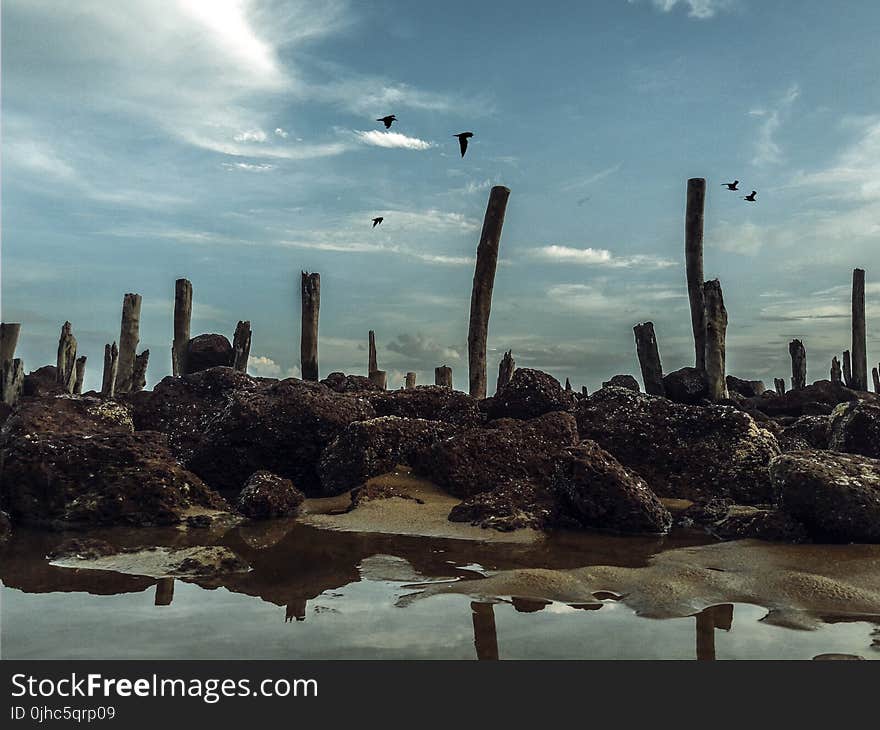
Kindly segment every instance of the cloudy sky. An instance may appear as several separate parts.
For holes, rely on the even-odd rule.
[[[490,368],[511,348],[519,366],[538,367],[593,389],[615,372],[637,372],[631,325],[653,319],[666,370],[693,364],[683,266],[684,193],[687,177],[707,177],[706,275],[721,278],[729,315],[728,370],[748,379],[789,375],[787,340],[799,336],[807,346],[811,378],[826,377],[829,357],[849,347],[849,288],[853,266],[867,268],[870,361],[880,358],[880,269],[872,267],[880,240],[880,84],[876,48],[880,6],[872,0],[842,2],[837,9],[813,0],[603,0],[584,2],[500,3],[309,0],[6,0],[2,6],[2,318],[23,323],[19,352],[29,369],[54,361],[60,325],[68,318],[89,362],[86,387],[98,386],[104,343],[118,338],[123,293],[143,294],[141,345],[151,349],[149,385],[169,373],[174,279],[185,276],[194,282],[194,332],[232,333],[239,318],[252,320],[252,373],[280,376],[299,372],[299,270],[322,273],[320,369],[365,372],[367,330],[376,329],[380,362],[394,387],[407,369],[432,382],[434,365],[452,365],[459,388],[466,384],[466,333],[474,255],[489,188],[496,183],[511,187],[490,325]],[[720,185],[733,177],[759,192],[757,205]],[[476,134],[463,160],[452,134],[467,130]],[[374,118],[393,113],[400,119],[388,133]]]

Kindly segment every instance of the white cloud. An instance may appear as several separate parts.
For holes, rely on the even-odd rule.
[[[279,137],[286,139],[289,135],[289,133],[283,129],[279,127],[274,130],[274,134]]]
[[[301,377],[301,371],[299,366],[294,366],[285,370],[277,363],[273,359],[266,356],[260,356],[250,355],[248,358],[247,370],[249,374],[256,377],[277,378]]]
[[[231,169],[238,169],[253,172],[266,172],[275,168],[275,165],[266,163],[256,163],[258,164],[251,163],[237,162],[235,163],[222,163],[224,168]]]
[[[756,166],[764,166],[776,164],[782,161],[782,150],[776,139],[776,134],[787,116],[790,109],[801,93],[797,84],[792,84],[770,110],[754,109],[748,113],[761,119],[755,142],[752,164]]]
[[[578,248],[556,245],[552,245],[531,249],[531,256],[554,262],[618,268],[643,267],[648,268],[665,268],[676,266],[676,262],[651,255],[636,255],[621,257],[616,256],[606,249],[584,248]]]
[[[434,146],[433,143],[417,138],[407,136],[398,132],[376,130],[366,131],[355,130],[355,134],[359,140],[368,145],[386,148],[397,148],[417,150],[425,150]]]
[[[555,306],[575,311],[591,313],[603,313],[616,315],[641,309],[642,311],[661,302],[667,302],[685,297],[683,290],[660,285],[644,285],[635,290],[631,289],[624,292],[607,282],[596,282],[588,284],[560,284],[552,286],[547,290],[547,297]]]
[[[565,192],[586,187],[606,178],[620,170],[622,163],[617,164],[585,177],[575,179],[562,184],[559,188],[561,191]]]
[[[687,8],[689,17],[700,19],[708,19],[713,17],[719,12],[728,8],[732,5],[732,0],[651,0],[654,7],[663,12],[670,12],[679,6]],[[626,0],[631,4],[639,1],[637,0]]]
[[[260,129],[253,129],[240,132],[233,137],[234,140],[238,142],[265,142],[267,138],[266,133]]]

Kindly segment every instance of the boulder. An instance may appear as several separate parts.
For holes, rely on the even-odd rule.
[[[27,396],[38,397],[63,394],[67,392],[57,381],[57,370],[56,366],[50,365],[46,365],[24,376],[23,388],[22,395]]]
[[[822,542],[880,542],[880,461],[865,456],[817,450],[806,450],[787,453],[773,459],[769,466],[778,508],[803,524],[812,539]]]
[[[528,368],[517,368],[510,381],[497,392],[492,400],[488,413],[489,419],[507,418],[530,419],[555,411],[570,411],[573,407],[575,400],[572,393],[564,390],[557,379],[542,371]]]
[[[220,366],[232,366],[233,350],[228,338],[220,334],[201,334],[189,340],[187,347],[186,366],[188,375],[190,374]]]
[[[578,403],[575,413],[581,438],[594,440],[622,464],[638,473],[655,493],[664,497],[687,498],[701,503],[716,497],[729,497],[742,504],[757,504],[769,502],[772,494],[767,466],[771,458],[781,453],[774,435],[759,427],[749,415],[729,407],[712,405],[704,407],[674,403],[667,399],[634,392],[626,389],[609,387],[601,390]]]
[[[778,437],[779,444],[783,452],[807,449],[829,449],[829,416],[801,416],[783,427]]]
[[[333,372],[320,382],[332,390],[339,393],[383,391],[385,390],[365,376],[353,375],[347,375],[341,372]]]
[[[258,471],[250,476],[240,494],[236,506],[240,513],[251,519],[258,520],[297,515],[306,497],[295,487],[292,482],[268,471]]]
[[[557,514],[557,502],[548,486],[527,478],[513,478],[500,482],[492,490],[472,495],[453,508],[447,518],[454,522],[467,522],[473,525],[505,532],[526,528],[541,529],[554,525],[558,522]]]
[[[292,481],[307,495],[321,494],[318,466],[322,451],[352,423],[376,417],[375,411],[368,400],[355,394],[339,394],[320,384],[290,378],[254,391],[232,391],[226,408],[207,426],[203,438],[187,461],[187,465],[210,485],[225,494],[236,497],[247,478],[256,471],[267,470]]]
[[[414,418],[444,422],[461,426],[470,427],[482,424],[485,418],[480,408],[480,401],[463,392],[440,386],[418,386],[411,389],[391,391],[386,391],[368,396],[377,416],[396,416],[406,418]]]
[[[851,401],[835,407],[828,421],[828,448],[838,451],[868,456],[874,458],[880,458],[880,405],[863,401]]]
[[[726,516],[711,527],[711,532],[723,540],[756,539],[777,542],[800,543],[808,539],[806,528],[791,516],[777,509],[762,509],[737,505],[730,508]]]
[[[632,375],[626,374],[618,374],[620,375],[615,375],[608,381],[602,383],[603,387],[609,387],[609,386],[626,388],[638,392],[641,390],[638,381]]]
[[[784,395],[773,394],[747,399],[749,405],[771,416],[829,415],[837,404],[863,399],[877,400],[873,395],[852,390],[839,383],[828,380],[821,380],[801,389],[787,391]]]
[[[561,450],[578,443],[576,423],[570,413],[552,412],[531,420],[501,419],[492,422],[485,428],[468,429],[409,456],[413,470],[459,498],[463,499],[478,493],[488,491],[509,480],[531,478],[544,485],[549,484],[555,462]]]
[[[553,477],[553,488],[561,503],[561,510],[584,527],[604,529],[630,533],[667,533],[672,523],[671,515],[640,476],[625,467],[593,441],[586,440],[575,447],[562,451],[557,461]]]
[[[744,380],[731,375],[726,375],[726,383],[729,391],[734,392],[746,398],[760,396],[764,393],[767,389],[763,381],[759,380]]]
[[[340,494],[363,484],[372,477],[389,472],[398,464],[410,464],[410,453],[428,448],[441,439],[451,436],[457,430],[454,426],[442,422],[392,416],[382,416],[374,419],[352,423],[324,449],[320,460],[319,473],[322,494],[329,496]]]
[[[20,401],[4,424],[0,436],[0,444],[37,434],[55,433],[71,436],[84,436],[115,433],[132,433],[134,429],[131,410],[125,404],[91,397],[65,395],[39,398],[26,398]]]
[[[707,399],[709,395],[708,384],[704,371],[689,366],[666,374],[663,378],[666,397],[674,402],[686,404],[696,404]]]

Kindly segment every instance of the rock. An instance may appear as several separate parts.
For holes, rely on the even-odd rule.
[[[570,413],[553,412],[531,420],[501,419],[492,422],[485,428],[476,428],[464,431],[410,456],[413,470],[459,498],[466,498],[474,494],[490,490],[511,479],[533,478],[540,484],[549,484],[554,464],[561,450],[578,443],[576,423]]]
[[[783,427],[778,439],[782,452],[807,449],[829,449],[829,428],[830,418],[826,416],[802,416],[791,423]]]
[[[493,398],[488,415],[490,419],[507,418],[530,419],[555,411],[571,411],[575,402],[572,393],[566,392],[557,380],[545,372],[528,368],[520,368],[515,370],[511,379]]]
[[[392,484],[379,481],[370,481],[351,491],[351,502],[347,511],[353,511],[359,506],[368,502],[385,499],[396,498],[412,500],[419,504],[424,504],[423,500],[408,493],[406,490]]]
[[[778,542],[799,543],[807,541],[808,537],[805,526],[782,511],[774,509],[762,509],[738,505],[730,508],[726,516],[711,527],[711,531],[720,538],[726,540],[753,539]]]
[[[820,542],[880,542],[880,461],[863,456],[826,451],[812,450],[786,453],[773,459],[770,468],[778,508],[803,524],[811,538]]]
[[[453,508],[447,518],[454,522],[467,522],[473,525],[505,532],[525,528],[542,529],[557,523],[557,505],[554,496],[548,487],[528,478],[513,478],[502,482],[489,491],[472,495]]]
[[[564,450],[559,456],[553,477],[553,489],[559,497],[564,511],[584,527],[604,529],[631,533],[666,533],[671,526],[672,519],[670,514],[640,476],[623,466],[612,456],[593,441],[586,440],[575,447]]]
[[[767,467],[771,458],[780,453],[775,437],[765,429],[759,428],[751,417],[730,407],[711,405],[701,407],[674,403],[667,399],[634,392],[609,386],[578,403],[575,413],[581,438],[594,440],[625,466],[637,472],[658,496],[685,498],[702,503],[714,497],[729,497],[742,504],[758,504],[770,502],[772,493]]]
[[[187,357],[186,361],[187,375],[219,366],[227,366],[231,367],[233,358],[233,350],[228,338],[220,334],[201,334],[189,340],[187,347]]]
[[[737,393],[745,398],[761,396],[767,389],[763,381],[757,380],[744,380],[731,375],[726,375],[726,381],[728,390]]]
[[[828,448],[847,453],[859,454],[873,458],[880,458],[880,405],[863,401],[851,401],[835,407],[828,421]]]
[[[390,471],[398,464],[410,464],[410,453],[428,448],[440,439],[450,437],[455,431],[455,427],[442,422],[392,416],[383,416],[373,419],[352,423],[324,450],[320,460],[319,473],[322,494],[330,496],[342,493],[363,484],[370,478]]]
[[[322,451],[351,423],[376,417],[375,411],[368,400],[355,394],[339,394],[320,384],[290,378],[254,391],[233,391],[226,407],[207,427],[201,442],[187,461],[188,466],[214,488],[236,497],[247,478],[256,471],[267,470],[292,481],[307,495],[321,494],[318,466]]]
[[[246,561],[226,546],[202,546],[180,549],[169,552],[167,558],[167,572],[174,576],[203,577],[221,575],[230,573],[247,572],[250,568]]]
[[[664,387],[667,398],[677,403],[690,404],[696,404],[708,399],[709,394],[707,380],[704,372],[696,368],[686,367],[666,374],[663,378]]]
[[[196,476],[183,468],[172,455],[164,435],[155,432],[119,433],[96,435],[68,435],[64,433],[42,433],[6,440],[1,451],[0,500],[15,521],[44,526],[58,525],[76,527],[99,525],[127,525],[136,526],[177,524],[185,510],[194,505],[226,510],[227,505]]]
[[[352,375],[346,375],[340,372],[333,372],[320,382],[332,390],[339,393],[362,392],[382,391],[385,390],[366,376]]]
[[[11,538],[13,529],[10,517],[6,512],[0,510],[0,547]]]
[[[626,388],[640,393],[641,389],[637,380],[632,375],[624,374],[615,375],[608,381],[602,383],[603,387],[609,387],[609,386]]]
[[[394,416],[439,421],[457,425],[470,427],[482,424],[485,420],[478,400],[465,393],[440,386],[418,386],[411,389],[381,392],[377,394],[368,396],[377,416]]]
[[[238,499],[237,506],[238,511],[251,519],[260,520],[288,516],[294,516],[298,514],[305,499],[303,493],[296,489],[291,481],[267,471],[258,471],[251,475],[241,492]]]
[[[0,432],[0,444],[38,434],[55,433],[72,436],[82,436],[117,433],[132,433],[134,429],[131,411],[125,404],[95,398],[65,395],[39,398],[27,398],[22,400],[9,417]]]
[[[103,540],[92,538],[68,538],[60,543],[48,556],[53,559],[68,558],[75,558],[89,560],[115,554],[119,552],[115,546]]]
[[[704,502],[689,503],[686,499],[684,503],[689,505],[685,509],[674,512],[674,524],[679,527],[690,528],[697,526],[708,527],[724,519],[728,514],[733,502],[730,498],[716,497]],[[667,502],[670,500],[662,500]]]
[[[57,368],[52,365],[46,365],[24,376],[23,391],[24,396],[40,397],[54,395],[60,395],[67,392],[58,382],[57,373]]]
[[[876,400],[876,397],[866,393],[859,393],[829,380],[821,380],[801,389],[787,391],[784,395],[761,396],[746,400],[749,405],[771,416],[827,415],[840,403],[855,401],[861,397],[870,400]]]

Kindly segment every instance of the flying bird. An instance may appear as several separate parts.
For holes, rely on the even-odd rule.
[[[372,223],[373,223],[372,227],[375,228],[375,227],[383,222],[384,218],[380,216],[381,217],[376,217],[372,219]]]
[[[460,148],[461,152],[461,156],[464,157],[468,144],[468,139],[474,136],[472,132],[465,132],[452,135],[459,139]]]
[[[738,190],[738,186],[739,180],[735,180],[731,183],[724,183],[723,185],[727,187],[728,190],[734,191]]]
[[[743,198],[746,201],[752,202],[756,202],[756,192],[754,189],[751,193]]]
[[[397,121],[396,116],[392,114],[393,115],[388,115],[381,118],[376,119],[376,120],[384,123],[386,129],[389,129],[394,121]]]

